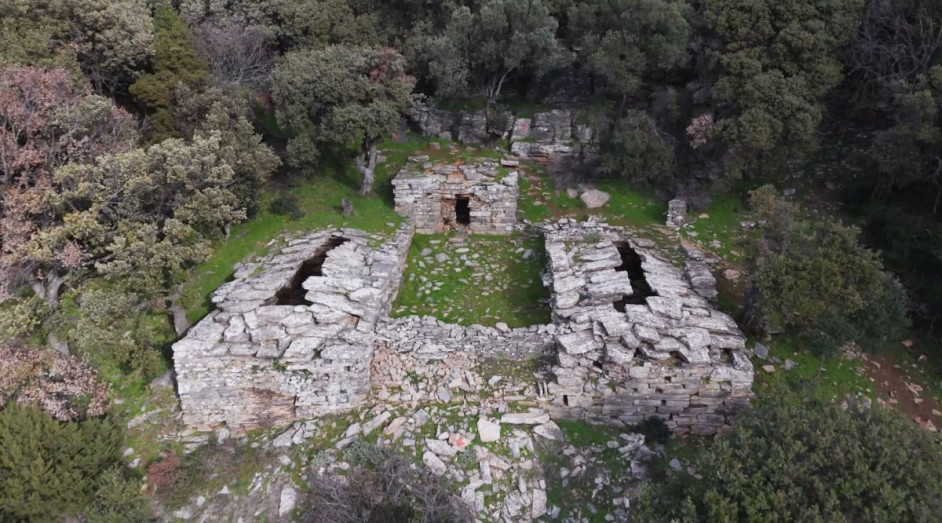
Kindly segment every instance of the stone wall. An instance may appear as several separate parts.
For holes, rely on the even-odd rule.
[[[553,320],[560,326],[558,364],[552,369],[557,379],[547,385],[551,397],[548,409],[555,416],[577,417],[597,421],[635,423],[650,415],[662,416],[676,433],[712,434],[727,428],[732,412],[749,402],[754,374],[752,366],[744,352],[745,340],[732,318],[712,308],[711,304],[694,290],[682,271],[656,255],[650,242],[633,238],[625,230],[595,223],[566,220],[544,226],[552,283]],[[623,242],[639,259],[643,277],[640,281],[636,270],[621,270],[627,262],[614,242]]]
[[[466,229],[473,233],[490,234],[510,234],[516,222],[516,212],[519,193],[517,171],[509,172],[494,161],[485,161],[472,165],[433,164],[421,157],[412,159],[393,180],[396,212],[413,220],[417,232],[429,234],[459,229]],[[463,225],[455,209],[459,198],[465,198],[469,207],[469,223]]]
[[[561,109],[534,113],[531,118],[516,117],[508,113],[488,123],[484,110],[445,110],[416,105],[411,112],[411,118],[424,136],[452,139],[467,144],[479,144],[494,138],[510,139],[510,153],[522,157],[548,157],[562,155],[593,155],[596,148],[594,128],[582,122],[582,115],[577,111]]]
[[[710,282],[703,274],[679,269],[657,255],[652,242],[634,237],[628,230],[599,223],[568,220],[541,224],[550,265],[543,281],[551,288],[552,324],[519,328],[449,325],[433,318],[388,318],[389,307],[402,281],[402,273],[414,228],[407,222],[391,238],[350,230],[323,231],[288,242],[287,246],[256,262],[241,264],[232,280],[212,295],[217,308],[174,345],[176,371],[185,424],[200,430],[225,425],[237,430],[283,424],[372,403],[413,403],[489,397],[541,407],[555,417],[632,425],[651,415],[662,417],[676,433],[712,434],[727,429],[734,411],[750,401],[753,369],[743,350],[745,341],[732,318],[712,308]],[[508,362],[502,377],[487,375],[486,362]]]
[[[386,313],[400,285],[404,260],[411,242],[413,228],[407,224],[390,239],[353,230],[324,231],[289,241],[287,246],[258,261],[239,265],[232,281],[221,286],[211,297],[217,309],[204,318],[173,346],[179,395],[186,425],[199,429],[210,429],[224,424],[237,430],[286,424],[299,418],[310,418],[360,405],[369,391],[369,368],[373,353],[373,331],[377,320]],[[348,240],[327,251],[318,275],[299,275],[299,270],[333,240],[341,239]],[[299,284],[302,303],[282,304],[278,301],[298,301],[287,292]]]

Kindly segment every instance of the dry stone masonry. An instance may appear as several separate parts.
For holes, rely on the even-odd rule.
[[[714,309],[708,300],[696,292],[683,272],[655,254],[652,242],[630,237],[625,230],[590,222],[578,223],[566,220],[544,226],[551,275],[553,317],[562,332],[557,336],[558,356],[553,371],[556,379],[547,386],[553,415],[634,424],[651,415],[662,417],[675,432],[709,434],[722,430],[730,421],[728,416],[749,401],[754,370],[744,352],[745,340],[732,318]]]
[[[509,139],[511,143],[510,153],[523,157],[546,157],[562,155],[593,154],[596,148],[594,127],[580,121],[582,116],[579,112],[566,109],[558,109],[534,113],[532,118],[515,117],[509,114],[497,117],[489,122],[484,110],[448,110],[416,105],[411,112],[411,119],[425,136],[456,140],[465,144],[481,144],[493,138]]]
[[[453,230],[463,230],[483,234],[508,234],[513,231],[516,220],[517,201],[519,196],[518,173],[501,166],[495,161],[485,161],[471,165],[431,164],[426,157],[414,157],[393,180],[396,212],[413,220],[417,232],[425,234],[438,233]]]
[[[575,418],[622,425],[636,423],[649,416],[659,416],[677,433],[711,434],[727,429],[736,409],[749,403],[754,372],[744,352],[745,340],[732,318],[711,307],[716,284],[702,262],[690,261],[684,271],[657,255],[652,242],[634,237],[628,230],[591,221],[564,220],[540,224],[549,260],[543,283],[551,290],[552,324],[521,328],[451,325],[432,318],[389,318],[389,308],[402,281],[402,273],[414,230],[437,230],[414,199],[401,209],[418,217],[416,225],[407,221],[394,235],[385,237],[348,229],[323,231],[289,241],[286,246],[259,261],[241,264],[232,280],[213,293],[216,309],[174,345],[175,364],[185,422],[198,430],[225,426],[238,430],[279,425],[370,404],[419,404],[498,397],[538,408],[555,418]],[[424,170],[420,176],[407,171],[397,186],[397,208],[403,188],[420,187],[412,180],[429,178],[431,191],[448,185],[442,196],[454,193],[448,174]],[[497,361],[510,366],[503,376],[489,375],[485,369]],[[463,190],[473,190],[460,170]],[[475,166],[475,173],[493,167]]]
[[[221,286],[211,297],[217,308],[194,327],[173,347],[179,394],[185,423],[199,430],[225,425],[240,430],[285,424],[300,418],[311,418],[360,405],[369,393],[369,368],[373,353],[373,330],[378,319],[385,315],[401,280],[404,257],[411,242],[412,228],[406,226],[390,239],[348,229],[320,232],[289,241],[285,247],[257,262],[243,263],[235,273],[234,280]]]

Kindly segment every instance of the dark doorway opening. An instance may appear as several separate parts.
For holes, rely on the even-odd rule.
[[[267,303],[277,305],[312,305],[305,298],[307,292],[302,286],[304,281],[311,276],[323,276],[322,267],[329,251],[349,241],[346,237],[332,236],[309,258],[303,262],[301,266],[288,283],[277,292],[274,299],[274,303]]]
[[[456,195],[455,206],[456,223],[459,225],[470,225],[471,220],[470,207],[470,197],[463,195]]]
[[[646,280],[642,264],[641,258],[635,250],[625,241],[619,241],[614,244],[620,255],[622,262],[615,270],[627,272],[629,277],[633,293],[625,296],[613,304],[616,310],[623,313],[627,304],[644,304],[649,296],[658,296]]]

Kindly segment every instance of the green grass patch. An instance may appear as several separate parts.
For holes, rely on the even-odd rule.
[[[757,369],[754,390],[773,389],[777,386],[785,386],[805,397],[813,397],[824,400],[839,400],[848,395],[862,394],[874,398],[875,391],[870,381],[864,374],[859,361],[846,358],[838,352],[823,357],[803,347],[802,342],[794,335],[780,335],[765,343],[770,349],[770,357],[776,357],[782,361],[791,360],[798,365],[791,370],[785,371],[782,363],[775,363],[775,371],[771,374],[764,371],[761,367],[773,363],[753,357],[753,363]]]
[[[548,292],[543,286],[540,274],[546,263],[542,238],[522,235],[502,236],[483,236],[454,233],[439,235],[416,235],[411,247],[403,284],[393,308],[393,316],[400,317],[412,315],[433,316],[450,323],[493,325],[499,322],[505,322],[512,327],[549,323]]]
[[[688,216],[688,225],[682,229],[683,235],[698,240],[728,261],[737,262],[744,260],[759,234],[758,229],[744,230],[739,223],[749,220],[748,211],[748,205],[739,193],[716,196],[707,208],[698,212],[692,210]]]

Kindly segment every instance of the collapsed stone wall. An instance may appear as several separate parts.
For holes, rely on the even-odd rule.
[[[471,165],[433,164],[424,157],[412,158],[393,180],[396,212],[413,220],[417,232],[426,234],[439,233],[451,230],[462,229],[481,234],[510,234],[516,222],[517,201],[519,196],[518,175],[517,171],[507,172],[494,161],[485,161]],[[463,221],[460,209],[461,204],[465,206],[466,215]]]
[[[373,353],[373,332],[376,321],[387,312],[401,282],[404,263],[414,230],[406,224],[390,239],[349,229],[324,231],[288,241],[287,246],[258,261],[240,264],[232,280],[219,288],[211,298],[217,308],[197,324],[173,348],[179,395],[186,425],[204,430],[225,424],[237,430],[286,424],[299,418],[310,418],[360,405],[369,393],[369,368]],[[305,263],[322,254],[315,274],[303,274]]]
[[[416,105],[411,112],[411,118],[424,136],[455,140],[465,144],[481,144],[493,138],[510,139],[510,153],[523,157],[548,157],[562,155],[593,155],[596,149],[596,139],[593,126],[582,122],[582,114],[576,110],[560,109],[534,113],[531,118],[518,117],[508,114],[497,116],[489,122],[484,110],[447,110]]]
[[[651,415],[661,416],[676,433],[712,434],[727,428],[733,411],[749,403],[754,371],[744,351],[745,340],[733,319],[713,308],[707,299],[696,293],[683,272],[655,254],[652,242],[631,238],[626,230],[597,223],[567,220],[544,226],[551,278],[553,318],[562,331],[557,335],[558,363],[552,368],[556,379],[548,384],[549,410],[554,416],[583,418],[596,421],[634,424]],[[636,256],[638,267],[626,269],[625,254],[619,251],[619,244],[631,256]]]
[[[521,360],[554,351],[556,325],[538,325],[522,328],[499,329],[480,325],[463,326],[445,323],[434,318],[410,316],[403,318],[388,318],[380,321],[377,327],[377,344],[371,377],[373,390],[378,400],[391,403],[404,403],[435,400],[448,402],[459,392],[476,397],[485,384],[473,370],[483,359],[492,358]],[[528,388],[526,397],[532,398],[536,396],[533,380],[518,387],[518,393]]]

